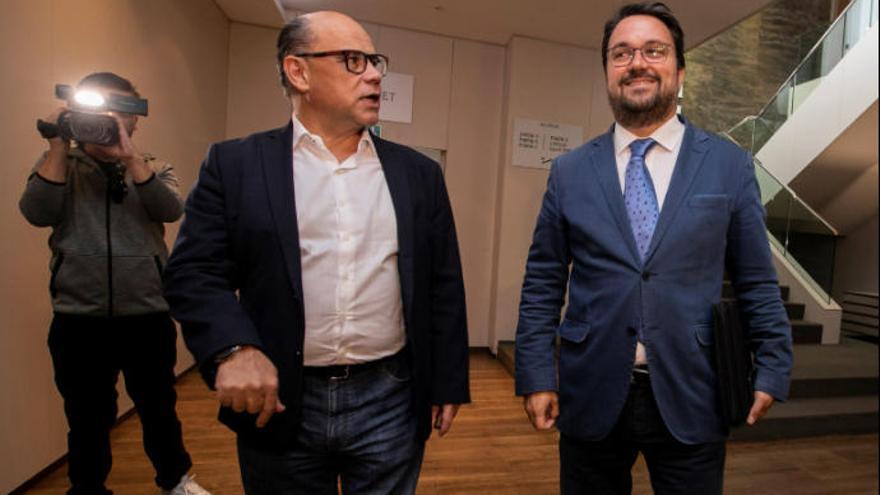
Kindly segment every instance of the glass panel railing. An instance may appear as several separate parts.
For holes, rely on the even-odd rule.
[[[862,39],[870,28],[878,23],[878,0],[854,0],[822,36],[774,96],[756,116],[746,117],[724,135],[755,155],[762,148],[816,87],[844,56],[846,52]],[[771,242],[819,295],[827,302],[831,302],[831,295],[837,234],[836,230],[797,196],[794,192],[770,173],[759,160],[755,159],[755,172],[767,216],[766,221]]]
[[[787,120],[791,112],[792,80],[790,79],[777,93],[758,115],[755,122],[752,144],[752,152],[754,153],[762,147],[776,132]]]
[[[878,23],[877,8],[878,0],[854,0],[829,28],[770,101],[756,116],[751,139],[747,139],[737,136],[737,142],[741,142],[751,153],[756,154],[804,101],[820,82],[837,64],[850,49],[863,38],[870,28]]]
[[[747,150],[751,150],[753,146],[753,141],[755,121],[756,117],[750,116],[743,119],[726,133],[729,138]]]
[[[789,188],[769,172],[758,159],[754,159],[756,177],[766,212],[766,226],[772,242],[802,277],[825,302],[831,302],[831,297],[837,231],[805,203]],[[758,122],[754,119],[746,119],[733,129],[739,136],[750,137],[749,132]],[[744,143],[740,142],[729,133],[723,133],[724,136],[742,146]]]

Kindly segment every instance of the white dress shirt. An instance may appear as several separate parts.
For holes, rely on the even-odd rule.
[[[355,153],[340,163],[329,150],[320,136],[310,133],[293,115],[293,178],[299,235],[305,317],[304,366],[321,366],[368,362],[396,353],[405,345],[400,286],[397,266],[398,246],[396,217],[384,174],[370,134],[364,130]]]
[[[658,205],[658,212],[662,212],[664,202],[671,180],[680,149],[686,126],[675,115],[649,136],[657,142],[646,154],[645,163],[653,183]],[[617,170],[622,193],[624,193],[626,169],[631,153],[629,146],[634,140],[641,139],[624,128],[621,124],[616,124],[614,130],[614,144]],[[647,364],[645,349],[642,343],[638,342],[636,347],[635,364]]]

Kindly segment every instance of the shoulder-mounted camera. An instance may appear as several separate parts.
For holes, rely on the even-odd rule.
[[[135,96],[113,93],[105,94],[89,89],[74,90],[71,86],[58,84],[54,87],[56,98],[66,101],[69,109],[61,113],[56,123],[37,120],[37,129],[44,138],[49,139],[60,136],[68,140],[74,140],[80,143],[89,143],[107,146],[115,145],[119,139],[119,130],[117,120],[106,113],[111,111],[143,116],[147,116],[148,110],[147,100]]]

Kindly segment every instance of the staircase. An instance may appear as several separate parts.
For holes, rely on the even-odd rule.
[[[792,327],[792,339],[795,344],[820,344],[821,342],[823,328],[821,324],[804,320],[805,308],[805,304],[796,302],[789,301],[790,293],[789,287],[785,286],[780,286],[781,296]],[[734,299],[735,295],[733,287],[729,281],[725,281],[722,290],[722,299]]]
[[[775,404],[765,418],[753,427],[740,427],[732,432],[731,439],[738,441],[755,441],[837,434],[877,433],[878,429],[878,376],[877,345],[845,337],[836,345],[823,345],[795,344],[794,349],[795,362],[788,402]]]

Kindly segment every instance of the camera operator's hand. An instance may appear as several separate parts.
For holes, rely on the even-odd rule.
[[[88,145],[87,152],[94,155],[103,160],[111,162],[121,162],[130,173],[135,183],[141,183],[149,180],[153,172],[136,148],[130,136],[136,128],[137,116],[125,114],[122,116],[111,111],[110,116],[116,119],[119,132],[118,142],[113,146]]]
[[[49,149],[47,153],[45,161],[41,164],[37,170],[38,174],[45,179],[53,182],[60,183],[65,182],[67,169],[66,159],[70,144],[69,141],[60,136],[46,139],[49,144]],[[60,114],[68,109],[64,107],[57,107],[44,121],[54,124],[57,123]]]

